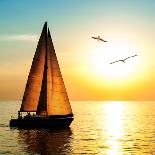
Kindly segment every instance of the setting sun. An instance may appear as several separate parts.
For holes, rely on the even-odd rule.
[[[34,8],[21,3],[19,8],[26,6],[25,10],[24,14],[18,14],[19,18],[8,16],[4,18],[2,13],[1,15],[1,19],[5,18],[1,25],[0,34],[0,55],[1,59],[0,64],[0,83],[1,87],[0,92],[0,99],[3,100],[21,99],[23,94],[28,73],[40,33],[42,23],[43,23],[46,19],[51,27],[51,34],[53,38],[53,43],[57,52],[57,56],[60,66],[66,88],[69,93],[69,97],[73,100],[126,100],[155,100],[154,88],[155,82],[155,71],[154,73],[155,63],[154,59],[155,57],[154,46],[155,34],[153,8],[153,2],[148,3],[140,2],[109,1],[89,0],[92,2],[86,1],[79,1],[71,3],[63,2],[60,8],[57,2],[50,2],[48,6],[52,6],[57,9],[46,8],[44,11],[40,9],[31,16]],[[7,8],[8,10],[3,12],[8,12],[13,9],[10,15],[14,15],[16,3],[13,3],[9,9],[7,2],[4,2],[7,7],[2,7],[2,10]],[[126,58],[131,57],[124,62],[122,61],[114,63],[113,62],[126,59]],[[39,19],[33,16],[40,14]],[[13,19],[19,19],[17,22],[12,22]],[[45,3],[40,5],[41,8],[45,5]],[[103,43],[102,39],[108,41]],[[25,13],[25,12],[30,9],[29,13]],[[26,20],[21,22],[20,19],[24,19]],[[144,7],[140,6],[145,3]],[[61,8],[64,4],[65,7]],[[92,5],[88,7],[90,3]],[[135,57],[131,56],[138,55]],[[101,40],[99,40],[98,35]]]
[[[95,71],[96,75],[104,77],[110,80],[114,80],[120,78],[118,79],[124,80],[133,74],[135,74],[138,69],[139,59],[138,57],[129,59],[124,63],[122,62],[118,62],[114,64],[110,64],[111,62],[126,58],[130,56],[134,55],[138,53],[139,52],[135,50],[136,48],[132,45],[128,43],[121,41],[123,42],[113,41],[105,43],[98,43],[91,52],[90,54],[90,58],[89,59],[91,68]]]

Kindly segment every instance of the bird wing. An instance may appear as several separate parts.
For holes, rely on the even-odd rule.
[[[113,64],[120,61],[120,60],[116,61],[115,61],[109,64]]]
[[[132,55],[134,56],[130,56],[132,57],[139,56],[137,55]]]
[[[128,57],[122,60],[126,60],[132,57]]]
[[[133,57],[137,56],[138,55],[135,55],[128,57],[123,60],[125,60],[130,58]]]
[[[100,38],[101,41],[106,42],[108,42],[104,40]]]
[[[96,37],[91,37],[94,39],[99,39]]]

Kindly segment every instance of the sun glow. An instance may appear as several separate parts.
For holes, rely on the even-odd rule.
[[[90,53],[90,63],[91,67],[95,72],[97,76],[100,76],[105,77],[110,80],[118,79],[123,80],[125,79],[136,72],[139,61],[138,57],[131,58],[127,60],[126,61],[125,63],[121,62],[122,61],[112,64],[110,64],[110,63],[118,60],[127,58],[128,57],[133,55],[138,54],[136,50],[135,46],[132,45],[122,41],[123,42],[115,42],[107,43],[109,42],[102,44],[104,43],[98,43],[93,49]]]
[[[107,104],[105,106],[107,119],[106,117],[107,124],[106,122],[107,126],[107,136],[110,137],[109,141],[107,142],[109,146],[110,146],[108,151],[107,154],[113,155],[118,154],[119,151],[120,153],[121,146],[119,140],[123,135],[123,125],[122,121],[123,117],[124,103],[122,102],[107,102]]]

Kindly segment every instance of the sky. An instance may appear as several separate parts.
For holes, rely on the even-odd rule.
[[[82,0],[28,0],[1,0],[0,3],[0,85],[0,100],[21,100],[23,95],[28,75],[37,44],[44,22],[47,21],[49,26],[57,55],[68,94],[71,100],[155,100],[155,46],[154,42],[155,38],[155,0],[149,0]],[[111,65],[111,62],[137,54],[138,56],[127,60],[126,63],[119,62]],[[94,40],[91,36],[99,36],[108,41],[105,43]]]

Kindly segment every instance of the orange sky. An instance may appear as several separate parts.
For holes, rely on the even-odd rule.
[[[49,27],[51,31],[53,40],[57,55],[68,93],[70,99],[73,100],[155,100],[155,60],[154,44],[155,36],[155,18],[154,7],[155,5],[153,1],[149,3],[135,1],[131,2],[117,1],[117,4],[113,1],[109,2],[103,1],[86,1],[81,4],[79,0],[74,3],[68,0],[66,2],[66,3],[48,2],[46,5],[39,1],[35,11],[42,16],[39,17],[33,12],[34,4],[28,4],[24,2],[19,3],[20,7],[23,8],[23,12],[18,15],[16,11],[17,9],[15,4],[9,5],[9,10],[0,9],[6,12],[10,12],[10,16],[6,15],[1,15],[2,23],[0,31],[0,100],[21,100],[24,92],[26,82],[39,36],[45,19],[48,19]],[[130,56],[134,55],[137,54],[138,56],[127,60],[125,64],[121,62],[111,65],[110,62]],[[109,42],[106,43],[98,42],[90,37],[99,35]],[[28,14],[28,10],[33,14],[33,18]],[[45,9],[40,9],[41,5],[45,5]],[[7,5],[1,3],[1,7]],[[59,7],[64,8],[59,11]],[[12,19],[16,19],[13,21],[9,21]],[[25,19],[20,22],[21,19]]]

